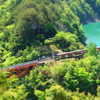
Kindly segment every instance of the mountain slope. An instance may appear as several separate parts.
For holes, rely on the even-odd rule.
[[[1,59],[1,63],[7,63],[7,65],[6,66],[14,63],[14,64],[26,61],[35,59],[39,56],[45,55],[45,53],[41,53],[40,50],[39,46],[47,46],[47,47],[52,44],[56,46],[63,51],[67,51],[72,50],[83,48],[83,45],[85,45],[85,42],[86,38],[85,38],[83,29],[81,23],[85,23],[88,21],[92,21],[99,16],[99,1],[92,0],[91,2],[88,0],[38,0],[7,0],[3,1],[1,0],[0,3],[0,48],[2,57]],[[9,61],[12,59],[16,60],[11,63]],[[63,47],[62,44],[66,44]],[[46,54],[50,53],[46,51]],[[92,5],[95,4],[95,6]]]

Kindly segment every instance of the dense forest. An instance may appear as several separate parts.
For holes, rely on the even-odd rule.
[[[30,73],[30,74],[22,78],[19,78],[15,75],[9,78],[6,78],[9,73],[7,72],[1,72],[0,75],[0,100],[100,100],[100,56],[98,55],[99,51],[95,49],[96,45],[92,43],[90,44],[89,44],[87,49],[88,51],[88,53],[84,55],[83,59],[63,59],[59,60],[56,62],[51,62],[46,64],[42,66],[36,66]]]
[[[51,56],[51,54],[60,52],[67,51],[77,50],[85,48],[86,44],[86,39],[82,25],[94,21],[99,20],[100,16],[100,0],[0,0],[0,68],[25,62],[33,60],[43,56]],[[80,60],[73,59],[70,61],[65,60],[65,61],[57,63],[52,63],[42,66],[38,66],[35,70],[31,71],[30,75],[25,77],[21,79],[16,77],[15,75],[8,79],[6,79],[8,72],[0,73],[0,100],[57,100],[91,100],[99,100],[100,98],[100,71],[99,73],[100,68],[100,64],[99,60],[98,51],[94,51],[95,45],[91,43],[88,47],[89,52]],[[49,74],[45,75],[45,73],[46,72]]]
[[[85,48],[84,47],[86,38],[85,39],[84,32],[82,27],[82,23],[86,23],[90,21],[95,21],[95,19],[99,19],[99,4],[100,4],[99,0],[91,0],[93,1],[87,0],[48,0],[50,1],[44,0],[0,0],[0,54],[3,58],[0,58],[1,67],[7,66],[23,62],[29,61],[35,59],[44,55],[50,55],[55,52],[64,51],[68,51]]]

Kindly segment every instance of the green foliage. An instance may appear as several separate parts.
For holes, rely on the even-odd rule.
[[[30,74],[30,75],[23,77],[25,78],[19,78],[16,82],[15,79],[13,77],[8,79],[7,80],[5,75],[1,73],[1,82],[2,84],[0,85],[2,90],[1,95],[2,98],[6,98],[5,95],[10,98],[15,98],[15,100],[20,96],[18,95],[22,95],[21,97],[27,100],[30,100],[30,98],[33,100],[55,100],[63,100],[60,98],[64,98],[66,100],[75,100],[77,98],[80,100],[85,100],[91,98],[93,98],[93,100],[99,100],[99,94],[99,90],[98,86],[100,85],[100,65],[99,58],[98,58],[94,56],[89,56],[91,57],[85,57],[84,59],[76,60],[61,60],[57,62],[44,65],[45,66],[38,66],[33,69]],[[10,95],[6,95],[10,93],[13,93]],[[76,91],[78,87],[79,89],[80,90]],[[98,97],[93,96],[94,94]],[[23,85],[24,85],[24,87],[20,86]],[[21,89],[20,91],[20,87],[22,87]],[[7,84],[9,85],[4,85]],[[80,93],[83,92],[85,93]],[[19,87],[19,91],[18,89]],[[98,87],[98,91],[97,89]],[[18,100],[20,100],[19,98]],[[12,81],[13,80],[15,81]],[[85,95],[86,94],[88,95]]]
[[[80,49],[84,48],[86,38],[85,38],[83,29],[81,23],[86,23],[90,21],[94,21],[97,18],[99,18],[100,12],[100,0],[0,0],[0,67],[4,67],[33,60],[41,56],[46,55],[50,55],[53,51],[48,50],[51,45],[63,51],[67,51]],[[63,100],[100,100],[100,87],[98,87],[100,84],[100,65],[98,53],[97,49],[95,44],[91,43],[88,47],[88,51],[87,56],[80,60],[71,60],[73,59],[58,62],[56,63],[51,63],[44,66],[38,66],[33,70],[31,71],[30,75],[23,78],[17,78],[13,75],[11,78],[7,78],[8,73],[4,72],[0,72],[0,100]],[[80,91],[76,91],[78,87]],[[80,93],[84,91],[86,93]],[[95,96],[92,95],[95,94]]]
[[[60,48],[62,48],[68,51],[75,50],[79,48],[83,48],[84,46],[80,43],[79,43],[78,38],[75,34],[60,32],[59,32],[52,38],[54,39],[52,39],[55,44],[56,42],[56,45]]]
[[[87,48],[88,52],[88,56],[94,56],[98,57],[99,53],[97,49],[96,48],[96,44],[90,43]]]
[[[84,48],[86,37],[85,39],[84,32],[82,26],[80,22],[85,23],[89,21],[93,20],[99,16],[99,10],[98,10],[100,6],[99,0],[62,0],[64,1],[56,0],[52,0],[48,1],[44,0],[17,0],[1,0],[0,3],[0,47],[5,49],[7,51],[12,53],[12,58],[6,58],[6,62],[3,58],[0,62],[2,63],[9,63],[8,66],[9,65],[10,65],[23,62],[32,60],[36,58],[40,55],[46,54],[44,55],[50,54],[49,52],[41,53],[39,49],[35,49],[40,46],[44,46],[44,43],[48,46],[52,44],[55,44],[58,48],[64,50],[62,51],[67,51],[79,49]],[[23,55],[26,50],[27,46],[32,50],[27,53],[26,58]],[[11,63],[10,64],[9,59],[12,59],[14,57],[16,60]],[[20,51],[21,53],[23,50],[22,56],[18,57]],[[31,53],[30,52],[34,51],[34,53],[29,54]],[[2,57],[5,55],[3,53]],[[18,59],[22,59],[21,61]],[[3,65],[7,66],[7,64]],[[32,56],[35,55],[34,57]]]
[[[73,3],[73,0],[68,0],[68,3],[70,7],[76,15],[80,18],[81,22],[86,22],[86,20],[91,21],[92,20],[94,16],[94,12],[91,6],[87,3],[86,4],[86,0],[76,0],[78,1],[75,0]],[[87,1],[88,1],[89,0],[87,0]]]
[[[87,57],[78,61],[72,60],[73,61],[66,60],[62,62],[52,63],[46,65],[42,67],[39,66],[37,67],[32,71],[31,71],[30,75],[22,79],[17,81],[16,84],[16,85],[20,86],[18,85],[24,84],[27,88],[27,93],[28,91],[30,95],[27,97],[30,98],[36,99],[37,95],[40,100],[44,100],[46,97],[46,91],[48,95],[47,89],[48,89],[53,86],[57,85],[57,84],[62,86],[64,88],[68,90],[74,91],[78,88],[79,88],[79,92],[82,92],[94,94],[96,95],[97,93],[96,91],[98,86],[100,85],[100,75],[99,77],[100,71],[100,64],[98,58],[93,56],[90,56],[90,58],[87,58]],[[58,95],[56,98],[60,98]],[[34,93],[34,96],[32,97],[33,94],[31,93]],[[62,92],[57,91],[60,93]],[[52,98],[53,96],[49,97]],[[63,94],[60,95],[63,96]],[[84,98],[83,100],[85,100]],[[85,94],[84,95],[85,97]]]
[[[22,85],[15,88],[16,89],[11,88],[7,91],[5,91],[1,97],[1,100],[24,100],[22,99],[27,100],[25,99],[28,94],[25,89],[26,88]]]
[[[96,92],[94,91],[96,87],[92,87],[97,85],[95,83],[94,74],[92,73],[88,73],[85,68],[76,68],[78,67],[74,68],[73,75],[72,75],[68,73],[67,72],[65,76],[66,80],[66,85],[68,85],[68,88],[72,89],[70,90],[74,90],[79,87],[80,87],[80,91],[89,91],[94,92],[92,91]],[[86,87],[83,87],[84,86]]]
[[[7,72],[0,72],[0,94],[4,93],[4,91],[7,91],[10,85],[11,86],[17,79],[15,76],[13,76],[9,78],[7,78],[7,77],[9,73]]]
[[[78,88],[76,92],[72,92],[67,90],[67,91],[62,87],[60,85],[56,85],[54,86],[53,86],[48,89],[44,92],[38,90],[37,89],[35,93],[38,97],[38,100],[92,100],[90,99],[95,100],[99,100],[100,99],[99,94],[97,97],[93,96],[89,93],[87,94],[89,95],[85,95],[85,93],[79,93],[79,92]],[[98,88],[98,95],[99,93],[99,86]]]

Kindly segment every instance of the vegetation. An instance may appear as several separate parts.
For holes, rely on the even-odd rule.
[[[74,50],[83,49],[86,44],[85,42],[86,38],[83,31],[82,24],[84,24],[91,21],[95,21],[95,19],[99,19],[100,15],[100,0],[0,0],[0,68],[8,66],[33,60],[43,56],[48,56],[54,53],[64,51],[69,51]],[[14,75],[10,78],[6,78],[9,73],[7,72],[0,72],[0,100],[99,100],[100,98],[100,61],[99,63],[100,58],[96,49],[96,45],[92,43],[87,47],[88,52],[81,60],[75,59],[59,61],[57,63],[53,63],[47,64],[43,66],[38,66],[33,70],[31,71],[30,75],[23,78],[18,78]]]
[[[89,21],[93,21],[94,19],[99,18],[99,10],[100,4],[98,0],[62,0],[64,1],[58,0],[48,0],[50,1],[44,0],[16,0],[0,0],[0,54],[3,58],[0,58],[0,63],[1,67],[3,67],[19,63],[26,62],[43,56],[41,55],[48,55],[52,54],[55,50],[55,49],[51,51],[51,45],[55,45],[59,50],[60,51],[66,51],[75,50],[79,49],[84,48],[86,38],[85,38],[83,29],[81,23],[85,23]]]
[[[0,73],[0,96],[1,100],[23,100],[21,99],[28,100],[92,100],[99,100],[100,98],[100,63],[99,59],[100,57],[96,55],[97,51],[93,49],[95,46],[95,44],[91,43],[88,47],[88,48],[92,53],[88,52],[83,59],[77,60],[79,59],[65,59],[55,62],[51,62],[48,64],[43,65],[45,66],[37,66],[31,71],[30,75],[26,76],[23,78],[16,78],[16,76],[15,75],[10,78],[6,78],[6,77],[8,73],[4,72]]]
[[[51,62],[48,64],[43,65],[45,66],[37,66],[31,71],[30,75],[26,76],[23,78],[17,78],[14,76],[13,76],[10,78],[6,78],[6,77],[8,73],[4,72],[0,73],[0,96],[1,100],[8,100],[9,97],[9,100],[23,100],[21,99],[30,100],[91,100],[89,99],[95,100],[99,100],[100,98],[100,63],[99,59],[100,57],[96,55],[94,55],[98,52],[93,50],[95,49],[95,44],[93,44],[91,43],[88,47],[89,51],[85,56],[83,59],[77,60],[79,59],[74,59],[70,60],[70,59],[61,60],[55,63]],[[93,53],[91,56],[91,52],[94,51]],[[91,50],[90,48],[91,45]]]

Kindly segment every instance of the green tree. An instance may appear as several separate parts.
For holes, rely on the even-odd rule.
[[[98,57],[99,53],[97,49],[96,48],[96,44],[95,44],[91,42],[88,46],[87,48],[88,54],[87,52],[88,56],[94,56]]]

